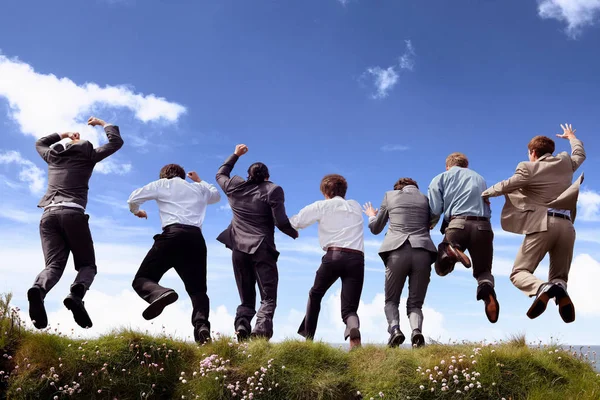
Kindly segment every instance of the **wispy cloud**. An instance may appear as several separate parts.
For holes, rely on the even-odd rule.
[[[415,51],[411,41],[406,39],[405,44],[405,51],[398,59],[398,64],[384,68],[377,66],[367,68],[362,77],[371,81],[376,91],[370,96],[375,99],[382,99],[387,97],[392,89],[399,83],[399,70],[406,70],[413,71],[415,64]]]
[[[538,13],[541,18],[548,19],[555,19],[567,23],[566,32],[570,37],[575,38],[579,35],[584,27],[594,25],[600,18],[600,0],[538,0]]]
[[[106,86],[102,87],[95,83],[87,83],[80,85],[65,77],[60,78],[51,74],[43,74],[36,72],[32,66],[26,63],[0,55],[0,98],[7,98],[9,105],[8,116],[18,124],[21,133],[39,138],[53,132],[76,131],[81,133],[82,138],[88,140],[95,146],[106,140],[100,130],[87,126],[86,122],[88,117],[100,109],[123,109],[131,111],[135,119],[144,123],[153,122],[175,123],[187,109],[183,106],[152,94],[147,95],[136,93],[126,86]],[[126,164],[118,167],[112,158],[98,165],[98,171],[105,173],[123,173],[132,167]]]
[[[578,218],[584,221],[600,221],[600,194],[592,190],[584,190],[580,192],[578,200],[579,211]]]
[[[400,145],[394,145],[388,144],[381,147],[381,151],[385,152],[404,151],[409,150],[409,148],[408,146]]]
[[[231,207],[229,203],[225,203],[227,204],[221,205],[218,207],[218,211],[230,211],[231,209]]]
[[[16,151],[9,151],[5,152],[0,152],[0,164],[15,164],[20,168],[19,177],[19,181],[26,183],[33,194],[39,194],[43,193],[45,185],[45,172],[34,164],[33,162],[22,157],[20,153]]]

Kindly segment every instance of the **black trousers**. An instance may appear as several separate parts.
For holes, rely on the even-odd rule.
[[[316,331],[322,298],[339,277],[342,281],[341,300],[341,313],[342,319],[346,325],[345,340],[349,336],[351,328],[360,328],[359,319],[357,313],[364,282],[364,255],[353,253],[329,250],[323,257],[321,265],[317,272],[313,286],[310,290],[305,317],[300,325],[298,333],[305,338],[313,339]]]
[[[70,252],[73,254],[75,270],[78,272],[70,291],[82,298],[91,285],[97,272],[93,242],[88,222],[89,216],[85,214],[83,210],[69,207],[53,207],[44,211],[40,223],[40,235],[45,261],[45,268],[36,278],[33,286],[38,287],[42,290],[44,296],[57,284],[64,272]]]
[[[139,296],[150,303],[166,292],[173,289],[163,287],[158,283],[163,276],[170,268],[174,268],[182,280],[193,305],[191,321],[194,327],[207,326],[210,330],[209,317],[209,299],[207,295],[207,249],[201,230],[197,227],[179,224],[172,224],[163,228],[163,232],[154,236],[154,244],[147,254],[135,276],[132,286]]]
[[[468,251],[472,261],[473,275],[478,283],[477,297],[478,296],[482,285],[487,284],[494,286],[494,278],[492,274],[493,250],[493,240],[494,236],[491,225],[489,221],[476,221],[456,219],[451,221],[446,229],[444,238],[438,247],[438,256],[435,266],[436,273],[440,276],[444,276],[453,271],[455,263],[447,256],[446,249],[449,243],[454,246],[463,251]]]
[[[254,254],[249,254],[233,249],[232,258],[233,268],[241,303],[237,309],[234,325],[235,330],[241,325],[250,332],[252,319],[256,314],[256,322],[252,333],[269,338],[273,336],[273,320],[277,299],[278,278],[277,259],[279,253],[262,244]],[[258,284],[261,298],[261,304],[257,314],[256,309],[256,284]]]

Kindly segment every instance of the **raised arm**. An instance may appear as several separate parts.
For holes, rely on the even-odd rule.
[[[292,226],[288,218],[285,210],[284,199],[284,193],[281,187],[277,186],[269,195],[268,201],[271,207],[274,220],[277,227],[280,231],[294,239],[298,237],[298,233]]]
[[[88,121],[88,125],[95,126],[103,126],[109,142],[97,148],[93,149],[91,156],[92,162],[97,163],[112,155],[122,147],[124,142],[122,140],[118,126],[108,124],[102,120],[91,116]]]
[[[217,187],[213,185],[201,180],[197,173],[195,171],[191,171],[186,174],[194,183],[200,190],[202,194],[203,193],[208,204],[213,204],[219,202],[221,197]]]
[[[568,139],[570,143],[571,147],[571,160],[573,171],[576,171],[584,161],[586,158],[586,154],[584,149],[583,144],[580,140],[576,138],[575,134],[576,130],[573,129],[571,124],[567,124],[563,125],[561,123],[561,127],[563,130],[563,134],[557,134],[557,137]]]
[[[430,211],[430,228],[433,229],[438,222],[440,218],[444,211],[443,194],[444,189],[442,179],[442,175],[439,175],[433,179],[428,188],[428,196]]]
[[[482,197],[486,198],[490,197],[494,197],[514,192],[515,191],[526,186],[529,182],[530,176],[525,162],[520,162],[517,167],[514,175],[508,179],[500,182],[494,185],[487,189],[482,193]]]
[[[237,145],[233,154],[227,158],[224,164],[219,168],[217,172],[216,177],[217,182],[222,189],[226,194],[230,191],[230,184],[232,180],[230,175],[236,163],[240,157],[248,152],[248,147],[243,144]]]
[[[55,133],[41,138],[37,140],[35,145],[37,151],[42,158],[47,162],[49,162],[50,146],[58,142],[63,139],[68,138],[72,140],[79,140],[79,133],[73,132],[66,132],[61,134]]]
[[[389,213],[387,203],[387,193],[386,193],[379,209],[380,210],[373,209],[372,205],[369,203],[365,205],[364,211],[369,217],[369,221],[368,226],[371,232],[376,235],[382,232],[386,225],[388,221],[389,217]]]

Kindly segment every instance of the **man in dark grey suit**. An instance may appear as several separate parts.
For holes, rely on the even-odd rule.
[[[257,320],[251,335],[270,339],[273,334],[273,317],[276,306],[278,279],[277,261],[279,254],[276,249],[274,238],[274,227],[276,226],[284,233],[293,238],[299,237],[297,231],[293,229],[285,212],[283,189],[269,181],[269,170],[263,163],[254,163],[249,167],[247,181],[238,176],[230,177],[231,172],[239,157],[248,151],[247,146],[241,144],[236,146],[235,151],[218,170],[216,180],[227,196],[233,213],[233,219],[228,228],[218,236],[217,240],[224,244],[233,251],[232,256],[233,267],[241,303],[237,310],[234,324],[239,340],[247,339],[251,330],[250,322],[256,314]],[[255,284],[258,283],[261,297],[261,305],[257,314]]]
[[[424,345],[422,330],[423,319],[422,308],[430,279],[431,265],[436,260],[437,250],[431,239],[429,226],[430,220],[429,203],[427,197],[419,191],[417,183],[409,178],[401,178],[394,186],[394,190],[386,193],[379,210],[374,209],[370,203],[365,204],[365,212],[369,217],[369,228],[373,234],[381,233],[389,219],[390,224],[379,252],[386,266],[385,293],[385,310],[390,336],[388,343],[389,347],[397,347],[406,339],[399,326],[399,302],[407,276],[409,281],[409,293],[407,303],[407,313],[412,330],[411,341],[413,345],[418,347]]]
[[[72,313],[77,324],[84,328],[92,327],[92,322],[85,308],[82,299],[92,283],[96,274],[95,256],[92,239],[88,223],[89,216],[85,213],[88,197],[88,183],[96,164],[119,150],[123,144],[118,127],[107,123],[100,119],[91,116],[87,125],[104,127],[109,142],[95,149],[90,142],[80,139],[79,133],[69,132],[60,134],[55,133],[40,139],[36,142],[36,150],[48,165],[48,190],[37,206],[44,209],[40,224],[40,233],[46,268],[37,276],[32,287],[28,290],[29,314],[36,328],[43,329],[48,323],[44,302],[44,298],[60,279],[63,273],[70,253],[72,252],[77,275],[70,289],[70,294],[64,299],[64,304]],[[71,142],[64,146],[58,141],[70,138]]]

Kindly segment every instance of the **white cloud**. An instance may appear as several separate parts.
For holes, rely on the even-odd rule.
[[[226,205],[221,205],[218,207],[218,211],[230,211],[231,209],[231,207],[229,203],[224,204]]]
[[[572,299],[575,306],[576,312],[586,316],[600,316],[600,304],[596,298],[597,282],[600,282],[600,263],[587,254],[580,254],[575,257],[572,264],[569,276],[568,291]]]
[[[405,52],[400,58],[399,62],[400,68],[404,69],[413,70],[415,63],[415,53],[414,48],[410,40],[405,40],[406,48]]]
[[[126,109],[134,113],[135,118],[142,122],[160,121],[173,124],[187,110],[183,106],[166,100],[153,94],[147,95],[136,93],[126,86],[109,86],[101,87],[95,83],[77,84],[66,77],[60,78],[52,74],[37,73],[29,64],[0,55],[0,97],[5,97],[8,101],[9,107],[8,116],[17,123],[22,133],[39,138],[53,132],[78,131],[83,138],[89,140],[95,147],[106,140],[100,129],[85,125],[89,116],[104,108]],[[113,161],[108,160],[99,164],[97,170],[102,173],[123,173],[132,168],[127,164],[119,166]]]
[[[2,204],[0,207],[0,218],[7,219],[11,221],[20,223],[31,224],[38,223],[41,215],[41,211],[36,213],[14,208],[7,205]]]
[[[15,151],[0,152],[0,164],[16,164],[20,169],[19,176],[19,180],[27,184],[31,192],[35,194],[39,194],[43,193],[45,185],[45,172],[34,164],[33,162],[22,157],[20,153]]]
[[[412,71],[414,69],[415,61],[415,52],[411,40],[406,40],[405,43],[406,48],[402,56],[400,56],[398,60],[399,64],[384,68],[377,66],[367,68],[362,77],[372,80],[372,83],[375,88],[375,93],[372,94],[372,98],[377,99],[382,99],[387,97],[389,93],[397,84],[399,80],[399,71],[404,69]]]
[[[540,16],[545,19],[554,19],[567,23],[567,34],[572,37],[579,35],[584,27],[592,25],[597,22],[600,12],[600,0],[538,0],[538,12]]]
[[[404,151],[409,150],[409,148],[408,146],[400,145],[392,145],[388,144],[381,147],[381,151],[385,152]]]
[[[577,217],[581,220],[586,221],[600,221],[600,194],[594,191],[590,190],[584,190],[579,193],[578,204],[579,208]]]

